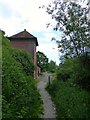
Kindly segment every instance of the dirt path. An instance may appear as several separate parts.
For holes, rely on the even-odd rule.
[[[37,87],[38,87],[38,88],[40,92],[41,97],[43,101],[44,113],[43,117],[42,115],[41,118],[56,118],[56,112],[55,107],[53,103],[49,94],[48,93],[45,89],[46,85],[48,81],[48,75],[50,74],[46,73],[45,76],[40,76],[39,79],[40,80]]]

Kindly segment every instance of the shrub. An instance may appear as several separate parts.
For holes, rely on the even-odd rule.
[[[3,38],[3,51],[2,58],[3,62],[2,69],[2,93],[3,97],[2,102],[2,115],[3,119],[5,118],[9,119],[11,118],[14,120],[21,118],[27,119],[28,118],[38,118],[42,112],[42,101],[41,101],[39,93],[35,86],[36,86],[36,82],[31,75],[33,69],[33,67],[31,59],[28,58],[32,58],[27,53],[21,50],[17,50],[12,48],[9,44],[8,39],[7,40],[4,36]],[[31,67],[32,69],[30,71]]]
[[[51,85],[47,86],[47,89],[51,95],[54,102],[56,106],[57,114],[57,118],[60,119],[60,118],[67,119],[65,118],[71,119],[69,118],[78,119],[90,119],[90,100],[90,92],[89,94],[90,86],[90,73],[89,75],[90,67],[90,56],[84,56],[83,54],[83,56],[71,58],[66,60],[63,64],[60,64],[59,69],[57,71],[56,76],[57,74],[56,80],[53,81]]]
[[[85,57],[84,55],[76,59],[76,62],[78,63],[75,63],[73,69],[73,73],[71,77],[72,80],[73,78],[74,83],[78,84],[78,85],[87,90],[90,90],[90,73],[89,75],[90,67],[90,56],[87,56],[87,59],[86,56]]]
[[[12,49],[12,54],[11,52],[12,56],[12,58],[13,56],[15,60],[21,64],[22,68],[27,75],[32,75],[33,77],[34,71],[34,67],[35,69],[33,61],[30,55],[30,54],[23,50],[18,49],[20,50],[14,49]]]
[[[57,79],[59,79],[63,81],[68,81],[68,80],[73,72],[73,59],[67,59],[64,63],[59,65],[59,67],[57,71]]]
[[[90,90],[90,73],[89,75],[90,67],[90,56],[87,56],[87,59],[86,56],[83,55],[83,56],[71,58],[66,60],[63,64],[60,65],[58,70],[57,73],[57,79],[64,81],[68,81],[74,84],[76,84],[83,88],[87,90]]]

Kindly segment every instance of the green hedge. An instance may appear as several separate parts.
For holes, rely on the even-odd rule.
[[[35,68],[33,61],[30,55],[30,54],[23,50],[12,49],[11,53],[13,58],[18,62],[20,63],[23,70],[27,75],[29,75],[33,76],[34,72],[34,68]]]
[[[2,115],[3,119],[6,118],[11,118],[14,120],[15,118],[15,120],[19,118],[38,118],[42,112],[42,102],[38,91],[36,87],[36,82],[31,75],[32,75],[32,71],[34,70],[34,66],[30,56],[29,54],[22,50],[17,50],[11,47],[9,42],[7,38],[3,37],[3,41],[2,42],[3,46],[2,58],[3,62],[2,69],[2,93],[3,97],[2,102]]]

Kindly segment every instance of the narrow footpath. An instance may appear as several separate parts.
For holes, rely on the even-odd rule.
[[[47,72],[44,76],[40,76],[39,78],[39,82],[37,86],[38,89],[40,93],[41,97],[43,101],[44,115],[40,117],[43,118],[54,118],[55,119],[56,118],[56,114],[55,105],[53,103],[49,94],[45,89],[46,85],[48,81],[48,77],[49,75]]]

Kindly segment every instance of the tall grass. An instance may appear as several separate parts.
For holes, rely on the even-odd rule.
[[[86,91],[81,89],[81,88],[73,86],[66,82],[54,80],[51,86],[48,86],[47,89],[51,95],[54,102],[56,106],[57,113],[57,117],[58,119],[62,118],[66,119],[67,118],[71,119],[70,118],[78,119],[79,118],[85,119],[89,119],[90,118],[89,114],[90,116],[90,94]]]

